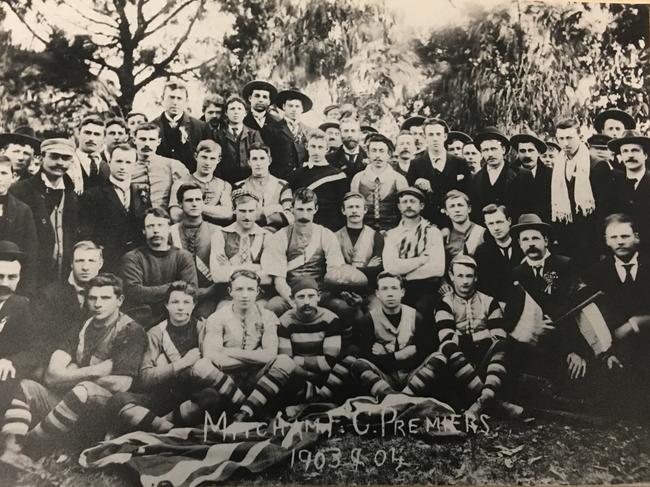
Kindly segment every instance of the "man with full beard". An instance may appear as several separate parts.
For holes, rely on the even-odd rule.
[[[341,119],[340,126],[341,138],[342,144],[340,148],[327,154],[326,158],[330,165],[340,169],[345,173],[349,185],[353,176],[365,168],[365,162],[368,157],[366,151],[360,146],[361,134],[359,123],[356,119],[351,118]]]
[[[170,245],[170,217],[166,210],[159,208],[150,208],[145,212],[144,221],[144,233],[146,244],[126,253],[121,260],[120,275],[124,281],[125,297],[126,302],[125,307],[131,316],[138,316],[140,323],[147,328],[160,322],[164,316],[164,307],[167,290],[170,283],[181,280],[191,283],[197,288],[197,274],[193,255],[186,250],[177,248]]]

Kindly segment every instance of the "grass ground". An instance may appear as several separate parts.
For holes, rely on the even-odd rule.
[[[240,485],[295,484],[481,484],[488,483],[511,484],[579,484],[635,483],[650,481],[650,426],[621,422],[598,427],[588,427],[539,419],[528,422],[490,422],[490,432],[465,438],[432,443],[410,436],[385,439],[355,436],[351,433],[320,442],[312,452],[297,453],[293,460],[256,475],[244,474],[233,477],[229,483]],[[54,456],[44,462],[51,479],[44,480],[31,475],[19,478],[16,487],[130,487],[140,485],[136,477],[124,469],[84,470],[76,464],[76,455],[64,461]],[[0,486],[11,486],[0,479]]]

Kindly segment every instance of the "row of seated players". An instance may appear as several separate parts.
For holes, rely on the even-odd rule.
[[[26,445],[31,452],[47,440],[68,433],[80,422],[117,426],[118,432],[135,429],[166,431],[177,425],[196,424],[206,411],[215,417],[224,412],[234,420],[261,419],[288,403],[316,401],[339,401],[355,390],[381,397],[394,392],[442,398],[474,417],[486,411],[518,411],[510,403],[499,401],[508,365],[515,372],[557,368],[573,378],[585,376],[585,361],[571,347],[581,345],[568,339],[575,327],[554,330],[547,315],[533,340],[517,335],[512,312],[508,318],[498,300],[476,290],[477,264],[473,258],[462,253],[451,260],[448,273],[450,287],[436,303],[434,319],[426,319],[413,308],[402,303],[407,291],[403,277],[384,271],[376,278],[376,300],[357,321],[345,321],[318,303],[324,297],[315,278],[300,276],[290,282],[290,308],[278,317],[258,302],[261,280],[257,273],[243,269],[230,274],[228,290],[231,300],[205,320],[192,316],[199,297],[194,285],[181,281],[165,286],[164,306],[168,317],[147,332],[121,309],[124,298],[121,279],[109,273],[90,278],[82,295],[89,315],[80,329],[70,329],[57,343],[42,378],[16,369],[20,355],[36,354],[28,339],[38,335],[24,333],[33,321],[24,321],[25,329],[10,331],[17,335],[12,359],[0,362],[4,402],[2,461],[29,468],[31,460],[21,452]],[[512,229],[525,249],[528,262],[542,260],[542,266],[530,272],[546,281],[540,296],[535,293],[535,286],[519,271],[518,278],[540,304],[545,314],[555,314],[553,299],[569,296],[564,282],[567,260],[548,254],[546,223],[524,216]],[[605,290],[610,300],[620,301],[647,281],[632,221],[621,215],[613,215],[607,222],[607,239],[613,250],[614,274],[622,286]],[[620,321],[611,320],[611,346],[598,357],[603,370],[613,372],[624,370],[641,385],[645,382],[646,319],[639,314]],[[2,242],[0,258],[5,308],[22,308],[23,319],[29,312],[23,300],[11,295],[19,280],[21,253],[13,243]],[[603,289],[605,267],[596,270],[591,279]],[[548,264],[553,265],[553,282],[546,282]],[[110,422],[96,420],[99,413],[109,416]],[[633,309],[628,297],[626,312]]]

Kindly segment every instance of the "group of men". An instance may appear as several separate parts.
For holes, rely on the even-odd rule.
[[[33,469],[32,454],[74,430],[110,425],[110,434],[139,430],[166,432],[175,426],[198,425],[206,413],[236,421],[267,418],[286,405],[312,401],[339,402],[359,392],[381,398],[394,393],[438,398],[474,417],[484,414],[518,414],[512,376],[542,377],[557,391],[598,390],[610,399],[633,391],[640,409],[647,403],[650,276],[644,251],[650,241],[650,177],[646,169],[650,139],[636,132],[633,117],[618,109],[603,111],[594,121],[595,134],[583,143],[576,120],[559,120],[551,141],[526,132],[510,136],[491,126],[472,136],[452,130],[442,118],[410,117],[394,141],[359,122],[353,106],[328,106],[325,122],[316,130],[300,121],[314,103],[298,90],[278,91],[270,82],[255,80],[226,100],[216,96],[205,98],[202,121],[188,115],[188,88],[179,80],[166,83],[162,114],[152,122],[138,112],[121,119],[83,118],[74,137],[38,140],[24,131],[0,135],[0,394],[2,463]]]

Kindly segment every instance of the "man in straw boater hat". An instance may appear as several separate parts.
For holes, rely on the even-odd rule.
[[[34,131],[29,127],[18,127],[13,133],[4,133],[0,134],[0,153],[8,157],[11,161],[13,170],[16,180],[23,179],[29,177],[28,168],[32,159],[40,154],[40,147],[41,141],[34,136]]]
[[[36,224],[38,252],[37,258],[38,274],[38,285],[44,285],[54,281],[60,281],[67,277],[73,247],[78,239],[77,209],[78,201],[72,181],[66,173],[73,163],[75,147],[71,140],[61,138],[45,139],[41,144],[41,152],[43,156],[43,164],[39,173],[33,177],[16,183],[10,187],[10,194],[30,207]]]
[[[333,122],[338,123],[341,117],[341,106],[337,104],[327,105],[323,111],[323,115],[325,116],[327,122]]]
[[[650,157],[650,138],[642,135],[635,131],[626,131],[622,137],[609,142],[608,146],[624,167],[624,173],[615,174],[613,184],[613,191],[615,202],[609,213],[617,212],[624,213],[631,217],[634,222],[644,249],[647,250],[650,243],[650,173],[647,168],[647,164]]]
[[[551,214],[551,184],[552,170],[540,162],[540,157],[547,149],[546,144],[532,132],[515,134],[510,140],[515,153],[515,161],[523,168],[531,172],[533,179],[531,200],[532,208],[535,214],[539,215],[543,221],[550,222]]]
[[[513,368],[546,377],[561,384],[568,378],[577,379],[584,377],[587,371],[587,358],[594,355],[573,316],[555,326],[552,320],[557,320],[570,310],[584,287],[570,258],[549,253],[548,245],[551,226],[534,214],[523,214],[511,228],[512,237],[518,241],[524,255],[524,261],[513,269],[512,278],[516,288],[506,310],[511,325],[516,322],[511,334]]]
[[[502,131],[495,127],[487,127],[473,137],[475,144],[479,149],[486,164],[471,180],[469,194],[473,207],[472,218],[475,222],[481,221],[481,209],[487,205],[492,203],[506,206],[514,218],[523,213],[530,211],[533,182],[531,171],[524,169],[517,172],[506,164],[506,158],[512,143]]]

